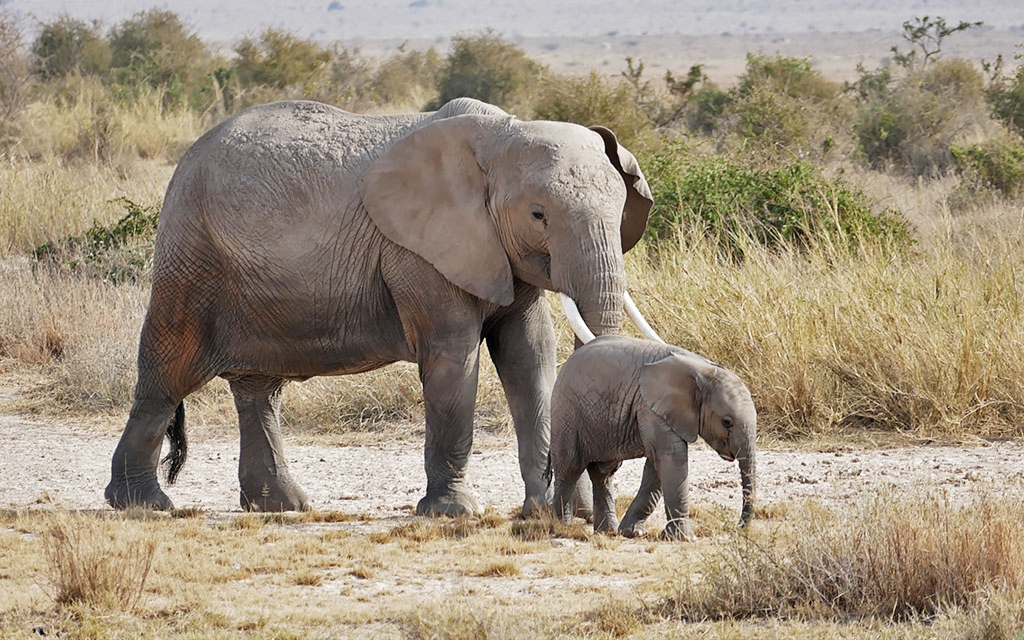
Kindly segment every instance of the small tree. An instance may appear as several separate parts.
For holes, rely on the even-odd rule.
[[[903,31],[902,36],[909,46],[909,50],[905,52],[900,51],[896,45],[891,48],[894,61],[900,66],[907,68],[915,65],[920,53],[920,64],[924,67],[931,59],[940,57],[943,40],[955,33],[982,26],[983,22],[971,22],[961,21],[955,26],[949,26],[943,17],[933,19],[928,16],[924,16],[905,21],[902,26]]]
[[[106,70],[111,61],[111,52],[109,44],[102,38],[100,22],[96,21],[89,23],[65,14],[60,16],[54,21],[43,25],[32,46],[33,66],[34,72],[44,80],[62,77],[74,72],[97,74]]]
[[[534,94],[547,70],[544,66],[529,58],[522,49],[503,40],[491,30],[475,36],[457,36],[452,39],[452,49],[441,72],[438,87],[438,98],[428,107],[434,109],[453,99],[461,97],[471,97],[514,111],[525,111],[532,105]]]
[[[5,141],[10,125],[17,116],[28,100],[30,81],[29,64],[21,52],[22,42],[22,33],[14,17],[6,12],[0,6],[0,142]]]
[[[308,90],[327,79],[332,57],[331,52],[312,41],[299,38],[293,33],[268,27],[257,39],[246,37],[234,48],[237,58],[234,69],[241,86],[254,86],[263,85],[281,89],[294,84]]]
[[[112,28],[110,35],[112,81],[130,87],[148,86],[164,90],[165,102],[179,103],[186,89],[198,87],[210,71],[211,56],[202,41],[194,32],[190,32],[174,12],[155,9],[137,14]]]

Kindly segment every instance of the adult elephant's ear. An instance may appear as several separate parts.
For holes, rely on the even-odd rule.
[[[695,442],[699,432],[699,410],[698,399],[709,383],[704,376],[706,367],[694,359],[682,355],[674,354],[661,360],[644,365],[641,371],[639,384],[641,396],[654,413],[660,417],[681,437],[689,443]]]
[[[604,141],[606,153],[613,165],[622,176],[627,188],[627,195],[621,227],[622,252],[626,252],[638,243],[645,231],[650,210],[653,204],[653,195],[634,155],[619,144],[613,132],[604,126],[591,126],[590,129],[600,134]]]
[[[362,178],[363,203],[371,219],[388,239],[424,258],[447,279],[460,288],[478,297],[503,306],[510,304],[514,299],[512,271],[506,253],[486,207],[487,188],[484,174],[473,149],[480,139],[491,136],[499,118],[468,115],[439,120],[416,131],[397,142],[372,165]]]

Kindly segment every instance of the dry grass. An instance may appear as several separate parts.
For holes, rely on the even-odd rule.
[[[925,619],[953,611],[981,611],[996,594],[1024,594],[1024,537],[1019,530],[1024,519],[1024,506],[1017,502],[982,496],[969,505],[952,505],[943,496],[917,496],[914,500],[887,492],[842,510],[809,504],[777,528],[761,535],[734,534],[712,554],[702,578],[683,578],[677,593],[663,604],[676,615],[689,620],[759,617],[800,617],[845,619],[849,616],[892,620]],[[1005,614],[1023,624],[1024,607]]]
[[[248,513],[212,523],[202,516],[170,517],[141,511],[123,516],[40,512],[0,513],[0,591],[11,596],[0,601],[0,638],[23,638],[35,627],[70,637],[344,637],[545,638],[739,637],[904,638],[1014,638],[1024,624],[1024,543],[1018,533],[1024,514],[1017,500],[988,497],[962,506],[934,496],[881,494],[847,509],[827,509],[811,504],[794,505],[745,534],[731,530],[690,543],[627,540],[598,535],[571,539],[550,534],[525,543],[519,522],[491,516],[475,520],[420,521],[362,534],[347,522],[251,520]],[[103,584],[86,597],[69,587],[58,592],[59,579],[70,585]]]
[[[161,92],[142,93],[132,100],[117,100],[97,77],[72,77],[66,79],[50,94],[26,106],[15,123],[15,138],[19,141],[10,151],[11,156],[40,160],[58,159],[94,161],[116,165],[138,158],[154,158],[175,162],[182,152],[213,123],[206,121],[200,113],[185,108],[172,110],[163,107]]]
[[[1024,259],[1016,245],[1021,219],[993,213],[988,229],[971,228],[967,222],[949,219],[946,237],[901,253],[870,246],[848,253],[820,243],[807,251],[753,252],[739,264],[718,260],[710,243],[690,235],[681,237],[681,246],[653,264],[638,256],[629,262],[635,296],[657,330],[669,341],[702,353],[737,371],[750,385],[759,411],[759,429],[773,437],[834,436],[853,430],[883,430],[955,438],[970,434],[997,437],[1022,435],[1024,408],[1024,306],[1020,305]]]
[[[139,604],[160,542],[159,536],[135,531],[126,532],[120,527],[121,521],[64,514],[58,514],[53,517],[48,529],[43,535],[43,545],[50,567],[54,601],[59,605],[81,604],[102,609],[132,612]]]

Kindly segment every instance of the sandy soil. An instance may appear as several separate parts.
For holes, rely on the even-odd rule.
[[[879,449],[844,446],[827,451],[763,449],[759,460],[760,502],[769,505],[811,498],[828,503],[840,503],[882,490],[940,490],[956,502],[989,492],[1024,497],[1024,447],[1014,442],[991,442],[965,446],[921,445]],[[109,461],[119,434],[111,428],[81,428],[15,415],[0,415],[0,479],[0,508],[27,508],[50,504],[74,510],[106,509],[102,491],[109,477]],[[382,442],[374,446],[288,446],[287,453],[293,474],[307,489],[315,509],[367,515],[382,523],[408,517],[425,488],[421,445],[419,441]],[[237,486],[237,439],[228,435],[202,435],[191,443],[190,458],[177,484],[167,490],[178,507],[198,507],[214,516],[239,512]],[[482,505],[507,513],[521,505],[523,488],[518,471],[514,437],[479,436],[471,461],[468,484]],[[715,502],[738,510],[740,501],[737,465],[724,462],[711,449],[700,443],[691,450],[691,497],[697,502]],[[643,460],[628,461],[616,476],[618,493],[633,493],[638,486]]]

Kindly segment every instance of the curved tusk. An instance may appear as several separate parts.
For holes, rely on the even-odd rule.
[[[623,294],[625,310],[627,314],[644,336],[653,341],[661,343],[665,342],[653,329],[642,315],[629,294],[627,290]]]
[[[576,336],[585,344],[595,339],[595,335],[591,331],[583,319],[576,304],[570,297],[563,293],[560,293],[563,309],[567,319]]]

